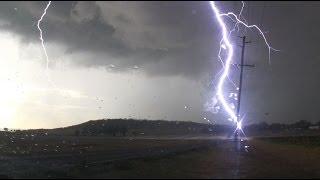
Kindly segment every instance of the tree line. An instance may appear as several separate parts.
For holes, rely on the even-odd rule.
[[[320,126],[320,121],[316,123],[312,123],[306,120],[300,120],[300,121],[290,124],[275,123],[269,124],[265,122],[255,123],[257,124],[251,124],[244,127],[244,130],[251,131],[268,130],[281,130],[298,129],[309,129],[310,126]]]

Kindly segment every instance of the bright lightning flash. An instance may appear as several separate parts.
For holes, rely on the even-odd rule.
[[[46,75],[49,82],[54,86],[56,85],[51,81],[51,78],[50,80],[48,70],[49,68],[49,60],[46,50],[44,43],[44,40],[42,34],[42,29],[40,27],[40,23],[43,19],[43,18],[46,14],[47,10],[49,7],[51,3],[51,1],[49,1],[41,17],[38,21],[37,25],[38,29],[40,32],[40,38],[43,50],[44,50],[44,52],[46,59]]]
[[[223,87],[225,83],[226,78],[230,78],[228,76],[231,63],[234,52],[233,46],[229,38],[230,34],[235,30],[236,26],[239,32],[239,26],[240,24],[248,28],[254,28],[259,31],[267,46],[269,50],[269,65],[270,63],[270,50],[278,51],[270,46],[264,34],[257,25],[249,25],[244,19],[245,23],[239,18],[243,17],[241,14],[243,10],[244,6],[244,2],[242,2],[242,6],[239,16],[236,15],[232,12],[224,13],[220,13],[218,8],[216,6],[214,1],[210,1],[210,5],[213,11],[221,29],[222,36],[222,40],[220,42],[220,48],[219,52],[218,57],[222,64],[223,68],[216,76],[221,73],[222,73],[219,80],[217,88],[216,87],[217,92],[216,94],[223,107],[231,118],[231,120],[235,122],[237,126],[236,130],[242,130],[242,123],[243,119],[239,120],[240,119],[233,110],[228,104],[224,97],[224,91]],[[224,23],[223,17],[227,17],[231,19],[235,24],[234,28],[228,32],[228,29],[225,22]],[[226,51],[227,55],[225,59],[223,60],[220,54],[222,50]],[[228,80],[234,84],[230,79]]]

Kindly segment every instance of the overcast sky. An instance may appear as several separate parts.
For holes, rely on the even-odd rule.
[[[46,74],[46,60],[39,36],[37,24],[48,2],[0,2],[0,43],[1,49],[0,74],[0,127],[23,128],[51,128],[67,126],[101,118],[135,118],[192,121],[206,123],[205,117],[215,123],[228,123],[228,116],[222,108],[218,113],[208,112],[205,104],[213,98],[215,81],[214,76],[223,68],[217,57],[221,38],[220,29],[208,2],[56,2],[52,2],[40,25],[49,59],[49,77],[55,86],[49,83]],[[247,44],[245,54],[245,63],[255,64],[255,68],[245,68],[244,72],[241,114],[247,114],[244,122],[249,123],[265,121],[271,123],[290,123],[303,119],[314,122],[319,121],[318,114],[320,65],[319,60],[320,2],[247,2],[243,14],[249,24],[257,24],[264,31],[271,46],[282,51],[278,52],[271,52],[271,66],[268,61],[268,49],[256,30],[245,30],[241,28],[238,35],[246,35],[251,44]],[[218,2],[217,6],[223,12],[233,11],[237,14],[241,8],[241,2]],[[239,63],[241,54],[240,41],[236,33],[230,36],[235,46],[234,63]],[[239,77],[239,68],[231,67],[230,78],[237,84]],[[232,93],[237,93],[233,87],[226,85],[225,97]],[[233,23],[226,18],[230,29]],[[229,103],[236,102],[227,98]]]

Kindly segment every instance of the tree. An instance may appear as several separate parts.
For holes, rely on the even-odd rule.
[[[125,136],[128,130],[129,129],[125,126],[122,126],[121,128],[121,132],[123,136]]]
[[[136,135],[137,137],[138,133],[137,131],[133,131],[132,133],[135,137]]]
[[[80,132],[79,128],[78,130],[77,128],[75,131],[75,136],[79,136]]]
[[[104,130],[105,134],[112,134],[112,136],[116,136],[118,130],[117,126],[113,124],[108,124],[110,125],[105,126]]]
[[[269,126],[271,130],[280,130],[284,128],[284,126],[282,124],[278,123],[272,123],[274,124],[270,124]]]
[[[88,128],[89,127],[85,126],[81,128],[81,135],[88,135]]]
[[[308,129],[309,127],[310,125],[311,127],[311,123],[305,120],[301,120],[292,125],[296,128]]]
[[[210,128],[208,127],[203,127],[200,131],[200,132],[205,134],[210,133]]]
[[[114,125],[109,127],[109,131],[112,135],[113,136],[115,137],[116,135],[116,127]]]

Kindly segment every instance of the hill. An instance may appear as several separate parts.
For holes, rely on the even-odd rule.
[[[26,132],[41,135],[48,135],[89,136],[109,136],[113,137],[118,136],[150,136],[173,135],[184,135],[207,134],[217,134],[224,131],[228,126],[217,125],[213,125],[201,123],[181,121],[150,120],[121,119],[103,119],[99,120],[91,120],[87,122],[80,124],[62,128],[48,129],[41,129],[18,131],[22,133]]]

